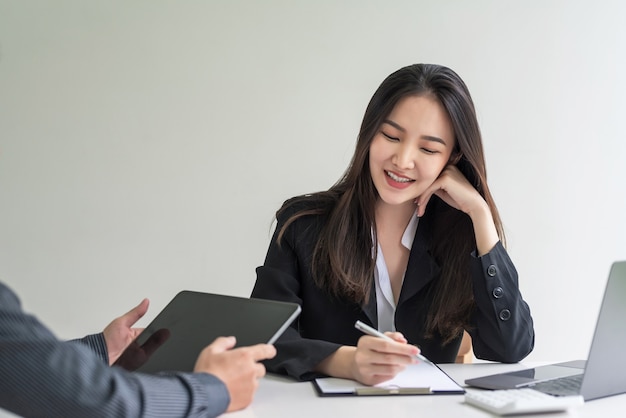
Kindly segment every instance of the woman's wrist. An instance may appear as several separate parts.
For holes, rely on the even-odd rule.
[[[357,348],[353,346],[341,346],[338,350],[323,360],[315,367],[315,371],[334,377],[342,378],[355,379],[353,370],[354,356]]]
[[[491,211],[487,203],[483,201],[483,204],[468,213],[472,221],[476,240],[477,252],[480,257],[490,252],[499,240],[499,237],[495,225]]]

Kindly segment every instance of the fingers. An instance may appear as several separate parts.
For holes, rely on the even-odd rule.
[[[438,184],[438,180],[437,180],[432,184],[419,196],[414,200],[417,206],[416,213],[418,217],[422,217],[424,214],[429,201],[435,191],[442,187]]]
[[[251,354],[254,361],[259,361],[272,358],[276,355],[276,350],[274,346],[267,344],[258,344],[256,345],[245,348],[251,352]]]
[[[401,332],[385,332],[385,334],[394,340],[401,343],[406,343],[408,342]]]
[[[266,369],[264,365],[260,363],[256,363],[254,367],[255,371],[255,375],[257,378],[261,378],[265,376],[266,373]]]
[[[214,353],[218,353],[226,351],[233,348],[236,343],[236,339],[233,335],[228,337],[219,337],[212,342],[208,347]]]
[[[449,205],[454,208],[462,211],[468,213],[470,207],[476,204],[483,199],[477,191],[467,180],[461,171],[455,165],[448,165],[443,170],[438,177],[415,201],[417,205],[417,216],[420,217],[424,215],[428,203],[433,195],[436,195]]]
[[[406,368],[406,366],[417,362],[415,355],[419,351],[416,346],[397,341],[389,341],[382,338],[368,336],[364,336],[359,339],[356,351],[354,355],[353,372],[354,378],[364,384],[371,385],[376,384],[390,379]],[[404,337],[399,333],[385,333],[392,338],[401,339]]]
[[[397,374],[401,372],[405,369],[407,365],[403,364],[371,364],[365,371],[368,378],[370,382],[375,381],[376,383],[394,378]]]
[[[411,362],[411,357],[416,355],[419,351],[418,347],[406,343],[406,340],[402,341],[390,341],[380,338],[367,336],[363,336],[359,341],[359,348],[361,345],[361,340],[363,340],[363,347],[375,353],[383,356],[389,358],[390,361],[377,361],[380,363],[394,363],[399,362],[403,364],[407,364]],[[398,338],[405,338],[399,333],[389,333],[389,335]]]
[[[433,194],[437,192],[442,189],[444,182],[442,178],[443,176],[443,171],[439,178],[432,183],[421,195],[417,197],[416,201],[417,207],[417,216],[421,218],[424,214],[429,201]]]
[[[396,341],[390,341],[381,338],[368,336],[364,336],[359,339],[356,351],[354,355],[353,374],[358,381],[369,385],[378,383],[392,378],[409,364],[413,364],[417,362],[415,355],[419,352],[418,348],[412,345]],[[388,333],[389,337],[401,338],[403,334],[397,333]]]
[[[257,345],[242,347],[236,349],[245,352],[250,356],[252,360],[256,362],[267,359],[273,358],[276,354],[276,350],[273,345],[265,344],[257,344]],[[232,349],[236,343],[236,338],[232,336],[227,337],[218,337],[209,347],[213,353],[220,353]]]

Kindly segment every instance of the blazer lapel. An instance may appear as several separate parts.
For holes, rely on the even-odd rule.
[[[427,237],[430,229],[426,223],[421,220],[412,246],[406,271],[398,303],[399,305],[413,296],[431,281],[435,276],[439,274],[440,268],[430,254],[428,246],[429,239]]]
[[[398,302],[398,306],[416,294],[439,274],[440,268],[431,256],[429,252],[430,232],[430,228],[427,222],[422,219],[416,231],[415,238],[412,245],[400,296]],[[372,277],[372,282],[369,300],[366,304],[362,306],[362,310],[376,329],[378,325],[376,294],[374,279]]]

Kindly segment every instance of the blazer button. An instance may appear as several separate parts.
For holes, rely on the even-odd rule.
[[[490,265],[487,269],[487,273],[490,277],[494,277],[496,275],[497,271],[495,265]]]
[[[492,293],[493,297],[497,299],[502,297],[504,292],[503,293],[503,289],[501,287],[497,287],[493,289]]]
[[[502,321],[506,321],[510,319],[511,315],[511,314],[510,310],[506,309],[504,309],[499,313],[499,317]]]

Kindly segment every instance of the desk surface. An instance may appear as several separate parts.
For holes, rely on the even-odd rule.
[[[319,397],[311,382],[296,382],[279,376],[267,375],[261,382],[252,405],[245,410],[227,414],[227,418],[331,418],[335,417],[384,418],[433,418],[461,417],[466,418],[492,417],[493,415],[463,403],[463,395],[376,396],[372,397]],[[531,417],[594,417],[623,417],[626,404],[626,394],[591,401],[566,413],[535,415]],[[535,365],[520,364],[474,363],[476,364],[453,364],[441,365],[442,369],[463,386],[466,378],[531,367]]]

